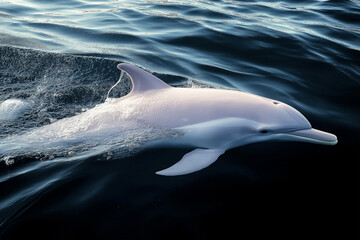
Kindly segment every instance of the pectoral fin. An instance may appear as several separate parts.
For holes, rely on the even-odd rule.
[[[185,154],[181,160],[172,166],[166,169],[157,172],[155,173],[159,175],[170,176],[174,176],[187,174],[195,172],[207,167],[217,160],[219,156],[225,152],[225,149],[196,149],[186,154]]]

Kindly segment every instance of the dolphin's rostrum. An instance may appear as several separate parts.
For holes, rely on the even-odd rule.
[[[156,126],[164,128],[178,129],[184,131],[184,135],[176,138],[161,140],[161,144],[171,144],[177,146],[184,146],[195,147],[196,149],[184,155],[182,159],[170,167],[156,173],[160,175],[173,176],[191,173],[203,169],[217,160],[219,156],[229,149],[255,142],[274,140],[299,141],[330,145],[335,145],[338,139],[335,135],[318,130],[312,128],[308,120],[297,110],[284,103],[244,92],[231,90],[198,88],[173,88],[151,74],[131,64],[121,63],[117,67],[128,74],[132,81],[133,87],[131,92],[126,96],[117,100],[122,105],[132,105],[137,109],[132,112],[141,120]]]

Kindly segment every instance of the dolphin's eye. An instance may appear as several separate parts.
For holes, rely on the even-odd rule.
[[[265,134],[270,133],[275,131],[271,129],[262,129],[258,131],[262,134]]]
[[[280,103],[276,101],[273,101],[273,105],[274,104],[276,105]]]

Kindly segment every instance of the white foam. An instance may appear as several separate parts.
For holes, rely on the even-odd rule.
[[[30,103],[24,100],[16,99],[9,99],[0,103],[0,121],[8,121],[17,119],[20,115],[24,113],[31,107]]]
[[[124,71],[121,70],[121,73],[119,79],[109,90],[106,97],[106,102],[109,98],[109,95],[112,89],[114,88],[121,82],[124,75]]]

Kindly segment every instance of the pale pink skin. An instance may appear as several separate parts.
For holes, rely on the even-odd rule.
[[[156,173],[160,175],[173,176],[191,173],[207,167],[228,149],[255,142],[270,140],[302,141],[330,145],[338,143],[335,135],[314,129],[305,117],[295,109],[286,104],[252,94],[234,90],[194,88],[173,88],[149,73],[133,65],[123,63],[118,65],[119,69],[126,72],[130,77],[133,83],[133,89],[131,93],[115,102],[121,109],[131,109],[132,114],[142,121],[164,128],[182,129],[186,134],[175,139],[166,139],[165,143],[179,146],[186,145],[199,148],[187,154],[177,164]],[[164,140],[159,143],[164,144]]]
[[[323,141],[323,144],[334,144],[337,140],[335,135],[313,130],[311,125],[305,117],[295,109],[284,103],[244,92],[231,90],[198,88],[173,88],[154,76],[143,70],[132,65],[123,63],[118,65],[118,68],[128,73],[133,82],[134,87],[131,93],[124,97],[117,100],[115,103],[124,107],[134,105],[134,113],[141,119],[155,125],[166,128],[185,128],[192,125],[223,119],[239,119],[237,120],[252,122],[251,129],[257,131],[266,130],[269,134],[274,133],[285,133],[289,135],[296,132],[296,135],[301,135],[301,130],[305,130],[306,135],[319,141]],[[239,128],[244,128],[242,124]]]

